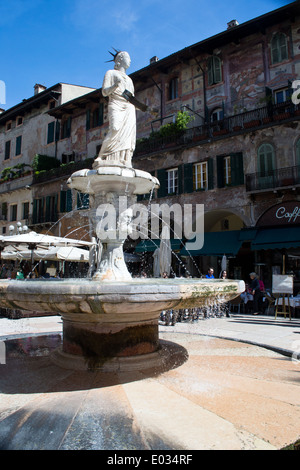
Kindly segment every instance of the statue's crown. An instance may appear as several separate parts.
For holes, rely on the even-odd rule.
[[[116,50],[113,46],[113,48],[115,52],[116,53],[114,53],[110,51],[108,51],[113,57],[114,58],[108,61],[105,62],[114,62],[117,56],[121,51],[120,50]]]

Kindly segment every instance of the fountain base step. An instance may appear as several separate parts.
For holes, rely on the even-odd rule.
[[[53,351],[50,357],[52,362],[58,366],[66,369],[82,371],[91,370],[95,370],[103,372],[126,372],[141,371],[150,369],[154,369],[158,371],[169,367],[171,362],[173,363],[176,356],[178,353],[178,361],[182,363],[188,358],[185,350],[176,344],[172,344],[172,347],[164,341],[160,341],[158,350],[154,352],[146,354],[142,354],[134,356],[118,357],[111,358],[106,361],[101,360],[92,362],[81,356],[70,354],[63,351],[62,346]]]

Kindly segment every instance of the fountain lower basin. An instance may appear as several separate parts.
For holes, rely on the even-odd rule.
[[[155,279],[135,280],[125,282],[98,282],[87,280],[67,280],[5,281],[0,281],[0,307],[7,308],[55,312],[62,316],[63,324],[63,339],[62,348],[54,353],[52,357],[56,364],[71,369],[100,369],[106,371],[131,370],[155,366],[161,361],[158,328],[158,321],[161,311],[171,309],[191,308],[209,304],[219,298],[224,302],[231,300],[245,290],[244,281],[221,280],[171,279],[167,280]]]

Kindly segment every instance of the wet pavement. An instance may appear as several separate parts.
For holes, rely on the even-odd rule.
[[[212,318],[192,323],[178,323],[174,326],[160,325],[160,337],[167,356],[162,370],[151,369],[128,373],[111,373],[75,371],[60,368],[52,363],[49,354],[60,344],[62,324],[60,317],[41,317],[12,320],[0,317],[0,341],[5,341],[5,359],[0,366],[0,449],[123,450],[271,450],[282,449],[300,439],[300,320],[235,314],[230,317]]]

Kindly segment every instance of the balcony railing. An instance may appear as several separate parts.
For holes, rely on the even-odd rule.
[[[253,129],[276,124],[286,120],[300,118],[300,105],[294,105],[290,100],[280,104],[272,104],[249,111],[224,118],[224,119],[200,126],[191,128],[178,134],[161,138],[151,138],[138,142],[134,156],[139,156],[159,151],[164,151],[173,147],[188,146],[199,145],[200,142],[235,134],[235,133],[246,132]]]
[[[300,165],[295,166],[278,169],[262,173],[254,173],[245,175],[246,185],[246,191],[251,192],[259,191],[282,188],[287,187],[292,187],[300,184]]]
[[[39,174],[33,174],[33,184],[37,184],[46,182],[50,180],[62,178],[68,178],[74,172],[83,169],[87,168],[88,169],[92,169],[93,160],[94,159],[90,158],[85,160],[77,162],[71,163],[49,170],[40,172]]]
[[[57,212],[53,212],[47,215],[30,215],[28,220],[28,224],[29,226],[36,225],[53,224],[58,221],[58,214]]]

